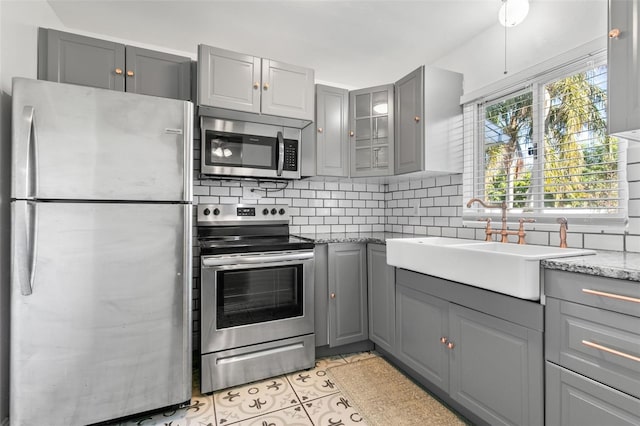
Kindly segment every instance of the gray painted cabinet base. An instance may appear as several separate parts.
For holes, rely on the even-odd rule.
[[[367,244],[367,270],[368,292],[369,324],[369,338],[377,345],[387,351],[393,353],[395,346],[396,323],[395,314],[395,268],[386,264],[386,245],[378,244]]]
[[[628,426],[640,424],[640,400],[623,393],[607,387],[597,382],[551,363],[546,362],[546,426]]]
[[[396,269],[396,337],[395,356],[426,380],[457,403],[492,425],[542,425],[544,414],[542,308],[539,304],[401,269]]]

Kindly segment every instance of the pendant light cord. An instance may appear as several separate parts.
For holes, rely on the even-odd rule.
[[[504,70],[503,74],[507,74],[508,73],[507,68],[507,25],[505,25],[504,28]],[[507,15],[508,17],[508,0],[503,0],[505,4],[505,20]]]

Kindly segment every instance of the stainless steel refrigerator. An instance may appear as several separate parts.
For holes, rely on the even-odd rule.
[[[10,425],[86,425],[186,402],[191,399],[191,306],[192,103],[58,83],[14,78],[12,98],[12,169],[10,411]]]

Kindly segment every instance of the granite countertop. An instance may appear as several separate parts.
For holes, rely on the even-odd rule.
[[[635,281],[640,281],[640,253],[635,253],[611,251],[605,251],[599,250],[593,255],[574,257],[547,259],[541,261],[541,265],[547,269],[560,270],[570,272],[575,272],[604,277]]]
[[[597,250],[595,255],[591,255],[541,260],[541,266],[547,269],[560,270],[570,272],[584,273],[585,274],[640,282],[640,253],[635,253]],[[295,234],[297,236],[312,241],[317,244],[330,243],[369,243],[386,244],[386,240],[393,238],[405,238],[428,237],[424,235],[386,232],[359,232],[357,233],[321,233],[313,234],[309,233]]]
[[[381,232],[358,232],[356,233],[319,233],[315,234],[309,233],[299,233],[294,235],[314,242],[318,244],[327,243],[369,243],[386,244],[386,239],[397,238],[404,238],[427,237],[424,235],[409,234],[403,233]]]

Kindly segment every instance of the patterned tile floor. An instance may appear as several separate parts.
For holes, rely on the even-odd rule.
[[[209,395],[202,395],[199,391],[199,385],[194,377],[194,389],[190,407],[132,419],[125,422],[111,424],[122,426],[229,426],[348,426],[352,425],[365,426],[366,424],[337,386],[327,377],[326,368],[377,356],[375,352],[359,353],[318,359],[314,368],[222,390]]]

